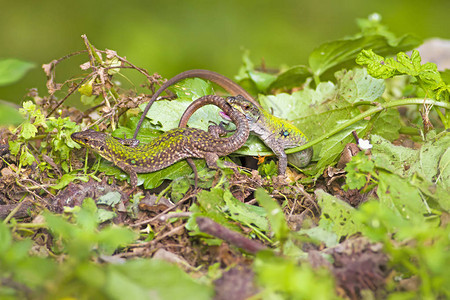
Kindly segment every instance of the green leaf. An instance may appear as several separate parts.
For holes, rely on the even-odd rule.
[[[99,244],[102,251],[101,252],[107,255],[112,255],[114,251],[120,247],[123,247],[133,242],[138,238],[138,234],[126,227],[122,227],[114,225],[112,225],[105,228],[100,231],[97,238]]]
[[[450,92],[450,86],[443,81],[440,74],[437,70],[437,66],[434,64],[429,62],[421,65],[421,58],[419,53],[417,50],[413,50],[410,58],[405,52],[399,52],[397,55],[397,60],[390,58],[384,58],[373,51],[373,49],[361,51],[356,60],[358,64],[367,66],[368,72],[373,77],[384,79],[399,75],[407,75],[414,76],[419,81],[419,85],[427,94],[431,94],[432,97],[435,92],[437,99],[447,99]]]
[[[22,116],[18,111],[18,110],[11,106],[6,104],[0,103],[0,126],[10,125],[14,125],[16,126],[23,122],[24,120]]]
[[[271,151],[258,137],[254,135],[250,135],[245,144],[240,148],[233,153],[238,154],[250,156],[260,156],[269,155],[272,153]]]
[[[255,198],[258,202],[264,209],[270,224],[270,226],[275,238],[282,243],[286,240],[289,233],[289,229],[284,216],[283,211],[277,202],[268,195],[264,189],[258,188],[255,192]]]
[[[113,207],[121,201],[121,195],[119,192],[115,191],[114,191],[103,195],[97,199],[97,205],[101,205],[100,204],[109,206]]]
[[[177,127],[181,117],[186,109],[192,102],[191,100],[183,99],[179,99],[170,101],[167,100],[154,102],[146,117],[151,119],[152,124],[159,125],[162,131],[167,131]],[[222,119],[219,114],[220,109],[213,105],[208,105],[195,112],[189,120],[189,127],[198,128],[207,131],[210,124],[210,121],[218,124]]]
[[[258,253],[253,266],[257,277],[257,281],[262,289],[260,295],[262,299],[318,299],[322,300],[329,299],[336,299],[332,277],[330,273],[323,268],[314,269],[306,263],[299,264],[297,260],[290,259],[275,255],[271,252],[266,251],[262,251]],[[310,288],[314,285],[314,289]]]
[[[138,182],[143,181],[143,186],[147,189],[151,189],[157,187],[162,184],[165,179],[172,180],[184,176],[188,175],[193,173],[192,169],[185,160],[183,160],[161,170],[150,173],[138,174]],[[194,159],[195,164],[198,172],[206,168],[206,162],[202,159]]]
[[[346,144],[354,141],[352,131],[356,131],[359,137],[364,134],[360,134],[366,129],[368,121],[362,120],[350,126],[338,133],[332,136],[323,142],[320,149],[320,153],[318,153],[319,159],[316,168],[317,175],[321,175],[324,168],[337,161],[344,148]]]
[[[191,185],[190,184],[188,179],[186,178],[180,178],[182,177],[175,179],[172,181],[171,200],[175,203],[176,203],[184,197],[184,196],[188,191]]]
[[[80,210],[74,213],[76,223],[72,224],[61,216],[57,216],[47,212],[44,215],[49,228],[56,237],[62,240],[61,251],[70,255],[75,259],[79,261],[89,261],[90,257],[99,255],[103,253],[110,254],[119,247],[134,241],[137,237],[136,233],[127,228],[112,227],[108,226],[98,230],[98,226],[100,218],[95,202],[90,198],[86,198],[84,201]]]
[[[351,161],[346,164],[345,171],[347,172],[346,177],[346,185],[351,189],[360,189],[365,185],[367,181],[367,177],[368,173],[374,172],[374,162],[370,161],[363,151],[361,151],[356,155],[352,157]]]
[[[438,181],[437,184],[433,182],[429,181],[418,176],[415,176],[410,179],[409,183],[414,187],[418,189],[421,194],[422,198],[428,207],[441,211],[450,212],[450,203],[448,195],[450,194],[450,189],[445,188],[442,183]]]
[[[199,78],[190,78],[176,84],[169,88],[176,94],[179,99],[183,99],[193,101],[203,96],[208,95],[215,94],[211,84],[209,82]]]
[[[186,109],[192,102],[194,100],[206,95],[209,95],[214,93],[210,84],[201,79],[196,78],[194,79],[188,79],[176,85],[172,88],[178,96],[178,99],[170,101],[168,100],[157,101],[153,104],[146,117],[150,119],[152,124],[160,126],[161,130],[166,131],[178,127],[179,120]],[[210,121],[218,123],[223,120],[222,119],[219,114],[219,108],[213,105],[209,105],[198,110],[189,120],[189,126],[201,129],[207,131]],[[139,107],[143,110],[147,104],[145,103]]]
[[[10,246],[12,242],[12,239],[9,228],[2,222],[0,222],[0,254],[2,254],[6,253],[5,252]],[[1,258],[2,255],[0,255]]]
[[[258,173],[262,176],[268,177],[275,176],[277,175],[278,169],[277,163],[273,160],[271,160],[269,161],[259,165],[258,168]]]
[[[27,121],[22,124],[22,129],[20,135],[26,140],[28,140],[34,137],[38,131],[35,125],[32,124]]]
[[[396,140],[399,136],[399,131],[402,125],[401,124],[400,114],[397,108],[391,108],[380,112],[379,116],[374,122],[372,128],[374,129],[370,132],[373,134],[378,135],[390,141]]]
[[[78,88],[78,91],[81,95],[89,97],[92,96],[93,87],[92,84],[94,82],[90,81],[82,85]],[[86,104],[84,101],[82,102]]]
[[[35,157],[31,154],[26,146],[25,145],[22,149],[22,152],[20,156],[20,163],[22,166],[26,166],[30,165],[36,161]]]
[[[381,97],[385,89],[384,80],[374,78],[368,74],[366,69],[357,68],[348,71],[346,70],[338,71],[335,75],[339,83],[338,88],[338,94],[341,99],[350,103],[353,103],[361,101],[368,101],[372,102],[376,100]]]
[[[311,238],[318,241],[322,242],[328,247],[333,247],[339,244],[338,237],[334,232],[330,231],[318,226],[310,228],[304,229],[302,229],[296,233],[301,234],[305,234],[309,236]]]
[[[403,177],[407,177],[409,176],[418,170],[418,154],[417,150],[412,149],[400,146],[396,146],[392,144],[388,141],[377,135],[371,135],[371,144],[373,145],[372,152],[372,158],[375,163],[375,166],[378,168],[384,169]]]
[[[145,119],[139,132],[138,138],[140,142],[145,143],[149,142],[160,135],[162,131],[158,129],[155,129],[155,126],[151,124],[148,119]],[[132,117],[127,120],[126,126],[119,126],[111,135],[118,138],[129,138],[133,137],[135,129],[139,120],[139,117]]]
[[[97,212],[98,210],[95,201],[91,198],[86,198],[83,202],[81,208],[76,214],[77,227],[78,227],[83,230],[90,232],[94,232],[96,230],[97,226],[99,223],[97,219]]]
[[[89,178],[88,176],[83,176],[67,173],[60,178],[59,179],[57,184],[53,186],[49,186],[52,188],[58,190],[62,189],[72,182],[76,180],[80,180],[84,182],[88,182]]]
[[[248,71],[247,73],[249,77],[253,82],[259,91],[263,92],[268,90],[269,87],[275,82],[277,77],[271,74],[261,72],[253,70],[252,71]]]
[[[399,229],[408,225],[408,221],[397,214],[390,208],[385,206],[379,200],[371,200],[364,203],[362,203],[358,210],[355,212],[354,217],[356,221],[364,225],[361,229],[362,234],[375,242],[385,241],[390,239],[391,235],[397,232]]]
[[[268,89],[269,90],[283,88],[287,88],[297,87],[303,84],[306,80],[308,78],[312,76],[312,74],[308,67],[301,65],[295,66],[288,69],[277,75],[276,79],[270,85]]]
[[[263,231],[268,231],[269,228],[267,219],[265,217],[265,210],[261,207],[256,206],[243,203],[238,200],[233,196],[229,190],[225,190],[224,195],[224,200],[229,210],[231,218],[246,225],[253,225],[257,227]]]
[[[309,59],[309,64],[313,71],[314,75],[319,76],[336,69],[348,68],[355,65],[354,61],[358,54],[364,49],[371,49],[383,55],[393,54],[402,51],[409,50],[421,44],[421,40],[410,35],[405,35],[394,42],[394,43],[384,36],[380,35],[371,35],[355,38],[338,40],[322,44],[311,53]]]
[[[27,62],[16,59],[4,59],[0,61],[0,86],[4,86],[18,81],[25,76],[26,73],[31,69],[35,67],[34,63]]]
[[[147,189],[152,189],[157,187],[162,184],[165,179],[172,180],[176,179],[180,177],[189,175],[193,173],[192,169],[184,159],[168,167],[154,172],[148,173],[142,173],[138,174],[138,185],[142,185]],[[98,171],[103,172],[107,175],[113,176],[117,179],[124,181],[129,178],[128,174],[123,171],[119,168],[115,166],[110,162],[102,159],[102,160],[99,166]],[[198,171],[201,172],[206,166],[205,160],[200,159],[194,159],[194,162]]]
[[[435,182],[438,176],[442,176],[442,170],[445,177],[445,167],[449,162],[445,160],[444,153],[449,151],[450,147],[450,134],[444,132],[444,133],[440,135],[435,138],[428,141],[420,148],[419,153],[419,160],[418,167],[420,175],[426,179],[431,182]],[[440,165],[442,167],[437,167]]]
[[[387,208],[392,210],[406,219],[416,220],[418,222],[425,222],[424,214],[429,213],[423,199],[420,194],[418,189],[411,185],[408,181],[403,179],[396,175],[383,171],[379,171],[379,182],[377,192],[381,204]]]
[[[240,228],[235,224],[229,222],[224,212],[225,208],[225,203],[224,196],[225,190],[219,187],[215,187],[210,191],[203,190],[198,194],[197,199],[199,207],[201,212],[201,216],[205,216],[222,225],[237,232],[241,232]],[[194,209],[190,210],[194,212],[199,212]],[[199,216],[199,214],[196,214],[195,217]]]
[[[15,156],[17,156],[21,148],[21,143],[17,141],[8,141],[9,149],[10,153]]]
[[[100,224],[107,221],[111,220],[117,216],[117,214],[113,211],[111,211],[103,209],[98,209],[97,216],[97,220]]]
[[[440,161],[439,162],[439,177],[437,178],[437,182],[442,185],[445,190],[449,191],[450,189],[450,146],[444,153],[441,157]]]
[[[343,237],[347,237],[360,231],[362,226],[354,217],[355,209],[347,203],[319,189],[315,193],[317,197],[317,200],[322,212],[318,225],[328,231],[332,231],[337,235],[339,241]]]
[[[328,82],[323,82],[318,85],[315,90],[308,87],[300,91],[295,92],[291,94],[281,93],[276,95],[262,96],[259,99],[262,105],[267,111],[271,112],[276,116],[284,119],[296,121],[301,118],[304,118],[318,112],[328,111],[329,106],[323,106],[323,103],[333,100],[336,92],[334,83]]]
[[[382,23],[382,17],[378,13],[374,13],[369,15],[367,19],[357,19],[357,23],[361,30],[361,34],[358,34],[358,36],[362,36],[379,35],[385,36],[391,43],[395,43],[397,37],[390,31],[389,31],[387,26]]]
[[[136,260],[129,260],[122,264],[108,265],[107,280],[105,291],[111,299],[133,299],[137,300],[158,299],[179,299],[188,300],[192,299],[199,300],[204,300],[211,299],[213,295],[213,291],[212,287],[202,284],[196,281],[177,267],[176,266],[160,260],[148,260],[138,259]]]

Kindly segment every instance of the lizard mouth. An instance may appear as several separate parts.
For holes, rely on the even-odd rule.
[[[227,121],[231,121],[231,119],[225,112],[221,111],[220,110],[219,114],[223,119]]]

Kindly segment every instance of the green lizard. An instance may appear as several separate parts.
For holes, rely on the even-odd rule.
[[[313,154],[312,147],[305,150],[287,155],[285,149],[300,146],[308,142],[307,138],[299,129],[289,122],[285,120],[276,117],[260,107],[255,106],[253,102],[249,101],[243,97],[237,96],[230,99],[229,103],[236,109],[243,113],[249,122],[250,132],[257,136],[272,150],[279,160],[278,165],[278,169],[279,175],[284,175],[287,167],[287,162],[300,168],[309,164]],[[185,123],[190,115],[182,116],[179,127]]]
[[[71,134],[71,138],[78,143],[96,152],[104,158],[112,162],[130,175],[130,183],[134,188],[137,184],[137,173],[144,173],[153,172],[169,166],[180,160],[187,158],[204,158],[209,168],[217,168],[216,162],[219,156],[224,156],[233,152],[242,146],[248,138],[249,134],[248,122],[243,114],[231,107],[227,100],[215,95],[200,97],[189,106],[195,107],[210,104],[216,105],[228,115],[236,126],[236,131],[232,136],[225,138],[220,138],[217,130],[205,131],[193,128],[178,128],[168,131],[146,144],[132,145],[131,140],[118,139],[104,133],[91,130],[87,130]]]
[[[306,166],[310,162],[313,153],[311,148],[302,151],[287,155],[285,149],[296,147],[305,144],[308,140],[304,134],[296,127],[287,121],[276,117],[272,115],[260,107],[258,107],[252,102],[239,95],[235,97],[229,97],[228,102],[236,109],[245,115],[249,123],[250,132],[259,137],[274,153],[279,158],[278,167],[278,172],[280,176],[285,174],[288,162],[300,168]],[[182,116],[180,120],[179,127],[186,127],[188,120],[195,110],[191,109],[187,109]],[[202,103],[198,103],[198,107]]]
[[[209,80],[219,85],[232,95],[237,97],[233,100],[233,105],[245,115],[249,122],[251,132],[258,136],[274,153],[279,158],[278,170],[280,175],[284,175],[286,170],[288,161],[295,166],[300,167],[306,166],[310,161],[313,153],[311,148],[307,149],[303,151],[287,155],[284,150],[305,144],[308,140],[302,132],[288,121],[276,117],[265,111],[255,99],[246,91],[240,86],[228,78],[218,73],[209,70],[193,69],[179,74],[170,79],[159,88],[149,101],[142,115],[135,131],[134,138],[136,138],[142,123],[148,111],[153,103],[163,91],[173,84],[187,78],[197,77]],[[179,127],[186,127],[190,117],[196,110],[202,106],[200,101],[196,106],[186,110],[180,120]]]

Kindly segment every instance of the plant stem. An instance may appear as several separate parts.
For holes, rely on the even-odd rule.
[[[303,145],[298,147],[292,148],[286,150],[286,154],[295,153],[306,149],[321,142],[326,139],[361,120],[378,112],[389,108],[407,105],[414,105],[427,104],[436,106],[444,108],[450,110],[450,103],[438,101],[432,99],[414,98],[405,99],[399,100],[383,103],[371,104],[377,106],[366,111],[342,124],[338,126],[333,130],[328,133],[321,136]]]

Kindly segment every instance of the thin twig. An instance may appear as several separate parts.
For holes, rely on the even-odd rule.
[[[204,217],[197,217],[196,220],[200,231],[221,239],[229,243],[250,253],[254,254],[262,250],[268,249],[267,247],[258,241],[249,239],[237,232],[231,230],[215,222],[208,218]]]
[[[178,207],[183,203],[192,198],[196,196],[196,194],[190,194],[192,195],[187,195],[182,199],[175,205],[166,209],[162,212],[154,217],[145,221],[144,221],[130,225],[130,227],[137,227],[139,226],[148,224],[157,220],[172,210]]]
[[[67,95],[61,100],[58,103],[51,111],[46,117],[48,117],[52,115],[56,110],[60,106],[65,102],[67,98],[71,95],[89,78],[95,74],[95,72],[93,72],[89,74],[89,75],[82,79],[80,83],[79,83],[69,91]]]

